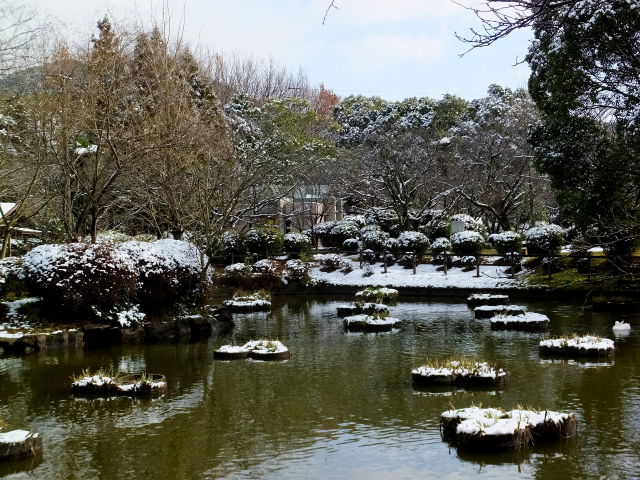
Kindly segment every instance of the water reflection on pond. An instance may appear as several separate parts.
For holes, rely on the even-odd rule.
[[[379,334],[346,333],[334,312],[343,299],[334,298],[275,297],[273,313],[235,314],[237,326],[227,337],[194,344],[135,346],[36,355],[23,358],[0,357],[0,416],[14,427],[29,427],[44,434],[44,457],[40,463],[0,464],[0,476],[10,474],[14,478],[250,478],[454,478],[478,474],[488,478],[534,477],[545,478],[633,477],[639,473],[640,453],[640,314],[623,315],[633,328],[630,335],[618,339],[615,357],[600,361],[540,358],[537,347],[540,334],[490,331],[488,320],[477,320],[461,300],[402,300],[390,313],[404,321],[402,331]],[[555,445],[536,445],[533,449],[485,455],[459,453],[439,438],[439,414],[451,405],[466,406],[472,403],[510,408],[520,405],[575,412],[580,420],[578,437]],[[511,383],[497,389],[412,389],[409,372],[428,358],[462,354],[500,363],[511,371]],[[143,369],[166,375],[170,386],[164,398],[145,401],[131,398],[98,399],[76,398],[68,393],[69,377],[85,368]],[[551,334],[594,333],[613,338],[610,328],[621,315],[585,312],[581,305],[556,302],[519,302],[551,318]],[[293,358],[284,362],[235,361],[214,363],[211,353],[223,343],[241,343],[260,337],[278,338],[292,350]]]

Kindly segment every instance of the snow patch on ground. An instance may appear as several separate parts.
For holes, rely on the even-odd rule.
[[[410,269],[406,269],[398,265],[388,267],[388,273],[383,273],[383,267],[375,265],[373,269],[374,273],[367,277],[362,277],[363,271],[359,267],[359,262],[344,257],[345,262],[350,262],[353,270],[346,274],[339,271],[329,272],[321,272],[319,268],[315,267],[310,270],[311,277],[318,282],[340,286],[361,286],[376,285],[392,287],[460,288],[494,289],[523,287],[523,280],[509,278],[505,272],[508,267],[480,266],[480,277],[476,277],[476,270],[465,272],[459,268],[450,268],[447,275],[436,269],[440,266],[425,264],[417,265],[415,276]]]

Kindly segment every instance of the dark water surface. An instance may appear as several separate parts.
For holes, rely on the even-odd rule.
[[[558,302],[519,302],[552,318],[551,333],[595,333],[612,338],[611,325],[621,317],[633,324],[630,336],[616,340],[616,356],[608,362],[541,360],[537,351],[538,334],[491,332],[488,320],[474,320],[472,311],[461,300],[403,301],[390,312],[404,321],[402,331],[384,334],[346,334],[335,312],[341,298],[277,297],[272,313],[235,315],[237,326],[229,336],[197,344],[134,346],[0,358],[0,416],[12,427],[26,427],[44,434],[43,461],[0,464],[0,477],[50,479],[206,479],[223,478],[332,479],[495,478],[640,478],[640,314],[616,314],[584,312],[581,305]],[[510,409],[518,405],[574,412],[580,419],[579,436],[561,443],[535,446],[534,450],[480,455],[460,454],[441,440],[438,428],[440,413],[451,405],[462,407],[473,403]],[[429,358],[448,355],[474,355],[479,359],[498,362],[512,373],[512,382],[501,390],[413,390],[409,371]],[[169,384],[167,395],[156,400],[73,398],[68,390],[70,376],[86,367],[101,367],[166,374]],[[286,362],[212,361],[212,351],[223,343],[239,343],[261,337],[278,338],[292,350],[293,358]]]

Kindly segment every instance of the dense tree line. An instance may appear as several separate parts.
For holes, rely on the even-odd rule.
[[[128,32],[103,19],[86,49],[59,43],[35,67],[5,73],[0,101],[0,169],[3,200],[20,204],[19,217],[46,231],[47,239],[65,241],[84,239],[95,241],[99,230],[110,229],[180,238],[186,231],[209,252],[216,250],[221,231],[278,220],[283,210],[291,228],[307,228],[323,215],[305,205],[305,197],[327,205],[333,198],[343,199],[345,213],[360,213],[380,206],[392,210],[399,231],[410,230],[438,209],[450,214],[464,212],[483,219],[490,233],[526,228],[541,220],[559,219],[567,226],[576,224],[586,239],[628,243],[637,224],[637,144],[633,79],[618,71],[614,80],[604,81],[606,44],[576,59],[570,53],[581,45],[595,45],[598,34],[613,35],[610,15],[634,15],[622,0],[585,22],[588,2],[580,2],[569,16],[557,13],[573,2],[545,2],[550,11],[515,10],[521,23],[535,26],[536,38],[528,58],[533,70],[529,93],[491,85],[486,96],[469,102],[451,94],[439,99],[411,98],[393,103],[376,97],[351,96],[341,100],[328,89],[311,87],[302,73],[292,75],[274,63],[216,55],[197,55],[179,40],[167,38],[160,28]],[[495,38],[508,34],[511,16],[495,26]],[[636,62],[623,48],[620,61],[632,69]],[[577,61],[574,77],[565,75],[563,67]],[[629,35],[628,50],[635,53],[633,35]],[[628,84],[622,92],[613,88],[626,80]],[[478,46],[492,38],[476,37]],[[601,70],[589,73],[590,62]],[[504,15],[496,9],[486,14]]]
[[[605,244],[613,251],[624,253],[634,250],[640,236],[640,60],[640,11],[637,0],[494,0],[474,9],[486,28],[465,39],[475,47],[489,45],[518,29],[528,27],[532,29],[534,37],[526,59],[532,70],[528,89],[540,113],[540,122],[531,130],[530,140],[539,169],[549,175],[556,192],[562,218],[574,224],[587,240]]]

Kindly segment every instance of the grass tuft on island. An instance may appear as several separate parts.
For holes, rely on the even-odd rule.
[[[365,301],[381,303],[392,305],[396,304],[399,293],[397,289],[385,287],[368,287],[355,293],[356,301]]]
[[[238,291],[234,292],[232,299],[223,301],[223,305],[233,312],[269,311],[271,307],[271,294],[264,290],[259,290],[252,292]]]
[[[110,370],[99,369],[94,372],[88,369],[84,369],[80,375],[73,375],[71,386],[72,391],[77,394],[83,394],[107,396],[113,395],[130,396],[149,396],[162,394],[166,391],[167,385],[164,375],[156,374],[149,374],[145,372],[134,374],[127,374]]]

